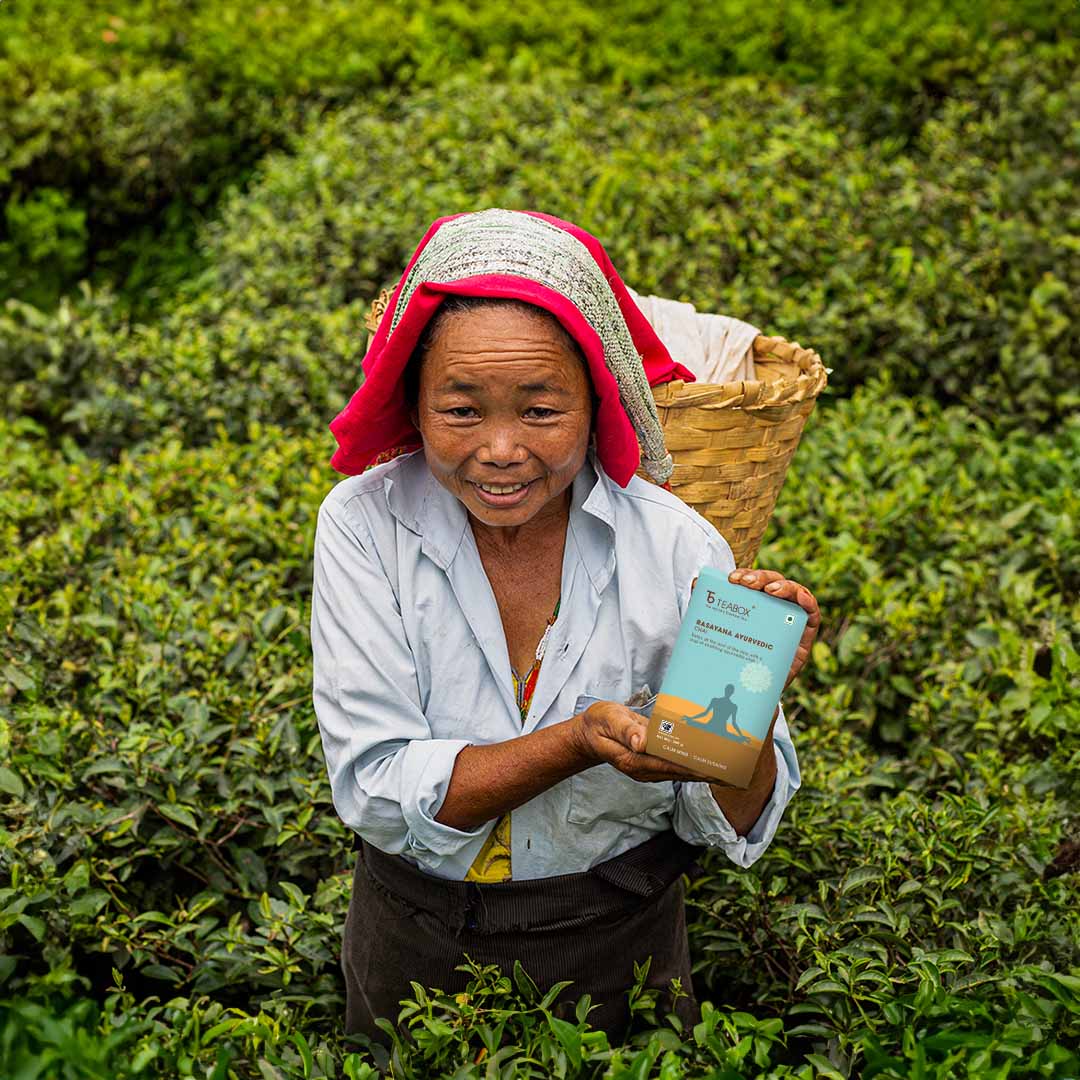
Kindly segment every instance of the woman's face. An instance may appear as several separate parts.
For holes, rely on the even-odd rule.
[[[418,404],[412,420],[422,435],[427,463],[436,478],[462,502],[473,516],[489,526],[521,526],[567,490],[586,458],[590,436],[592,408],[589,377],[553,316],[509,306],[483,307],[450,315],[428,351],[420,370]]]

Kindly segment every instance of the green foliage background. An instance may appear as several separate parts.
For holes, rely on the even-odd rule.
[[[0,381],[0,626],[0,1077],[214,1077],[431,1076],[745,1077],[1076,1076],[1080,1070],[1080,919],[1075,902],[1080,788],[1080,540],[1080,368],[1074,334],[1080,301],[1078,14],[1072,2],[833,2],[584,5],[415,5],[151,3],[53,5],[9,0],[0,7]],[[387,1052],[343,1043],[338,948],[349,888],[350,840],[332,809],[310,697],[309,591],[314,512],[334,480],[326,424],[356,387],[365,340],[362,317],[436,215],[493,205],[548,210],[595,232],[630,285],[735,316],[819,350],[833,375],[808,424],[758,559],[813,589],[825,616],[812,661],[785,701],[804,779],[767,854],[747,872],[712,854],[688,896],[695,990],[707,1003],[700,1026],[683,1032],[644,970],[630,994],[636,1024],[624,1047],[551,1009],[558,988],[536,988],[526,971],[472,968],[465,996],[416,985]]]

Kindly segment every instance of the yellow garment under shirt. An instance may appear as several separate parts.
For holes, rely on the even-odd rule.
[[[511,811],[501,816],[471,865],[464,880],[485,883],[494,883],[512,880],[511,853]],[[515,695],[523,726],[528,713],[542,661],[541,656],[522,680],[515,671],[511,670]],[[548,626],[553,623],[558,611],[558,604]]]

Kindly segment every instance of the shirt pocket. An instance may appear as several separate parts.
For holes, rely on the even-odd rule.
[[[586,824],[599,820],[630,822],[656,816],[661,809],[673,808],[676,796],[673,781],[648,782],[636,781],[606,762],[575,774],[570,780],[570,795],[567,821],[577,824]],[[608,699],[582,694],[575,704],[575,713],[582,712],[595,702]],[[632,708],[644,716],[648,716],[655,701],[655,697],[643,705]]]

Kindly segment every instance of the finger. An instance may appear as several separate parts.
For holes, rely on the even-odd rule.
[[[785,684],[785,689],[791,684],[805,666],[812,658],[812,646],[816,631],[816,627],[808,633],[805,632],[797,648],[793,662]]]
[[[650,774],[657,780],[711,781],[711,779],[693,770],[652,754],[642,754],[640,758],[640,765],[648,768]]]
[[[759,590],[763,589],[766,585],[774,581],[785,581],[784,576],[777,571],[766,570],[744,569],[737,568],[729,574],[729,581]]]
[[[814,626],[820,622],[819,608],[815,597],[806,587],[790,579],[784,579],[778,582],[770,582],[765,587],[765,591],[774,596],[788,601],[797,603],[807,612],[808,616],[817,616],[814,620]]]
[[[787,584],[794,586],[791,596],[786,598],[790,598],[799,604],[810,615],[814,614],[818,612],[818,604],[815,597],[806,587],[794,582],[789,581]]]
[[[764,589],[768,594],[790,602],[798,602],[797,598],[801,586],[796,582],[786,579],[770,582],[765,585]]]
[[[812,625],[808,619],[808,621],[801,636],[797,651],[801,651],[807,653],[811,651],[813,642],[817,634],[820,618]]]
[[[609,760],[626,757],[630,760],[635,760],[645,755],[646,735],[645,731],[629,727],[620,726],[610,729],[606,734],[604,740],[610,749],[606,756]]]
[[[815,627],[820,621],[819,605],[813,594],[804,586],[799,586],[799,593],[797,598],[799,603],[813,620]]]
[[[630,750],[636,753],[644,753],[647,737],[647,725],[645,720],[637,713],[625,706],[617,705],[611,718],[612,733],[617,740]]]
[[[805,632],[796,649],[785,687],[795,679],[812,655],[812,644],[814,631],[808,640]]]

